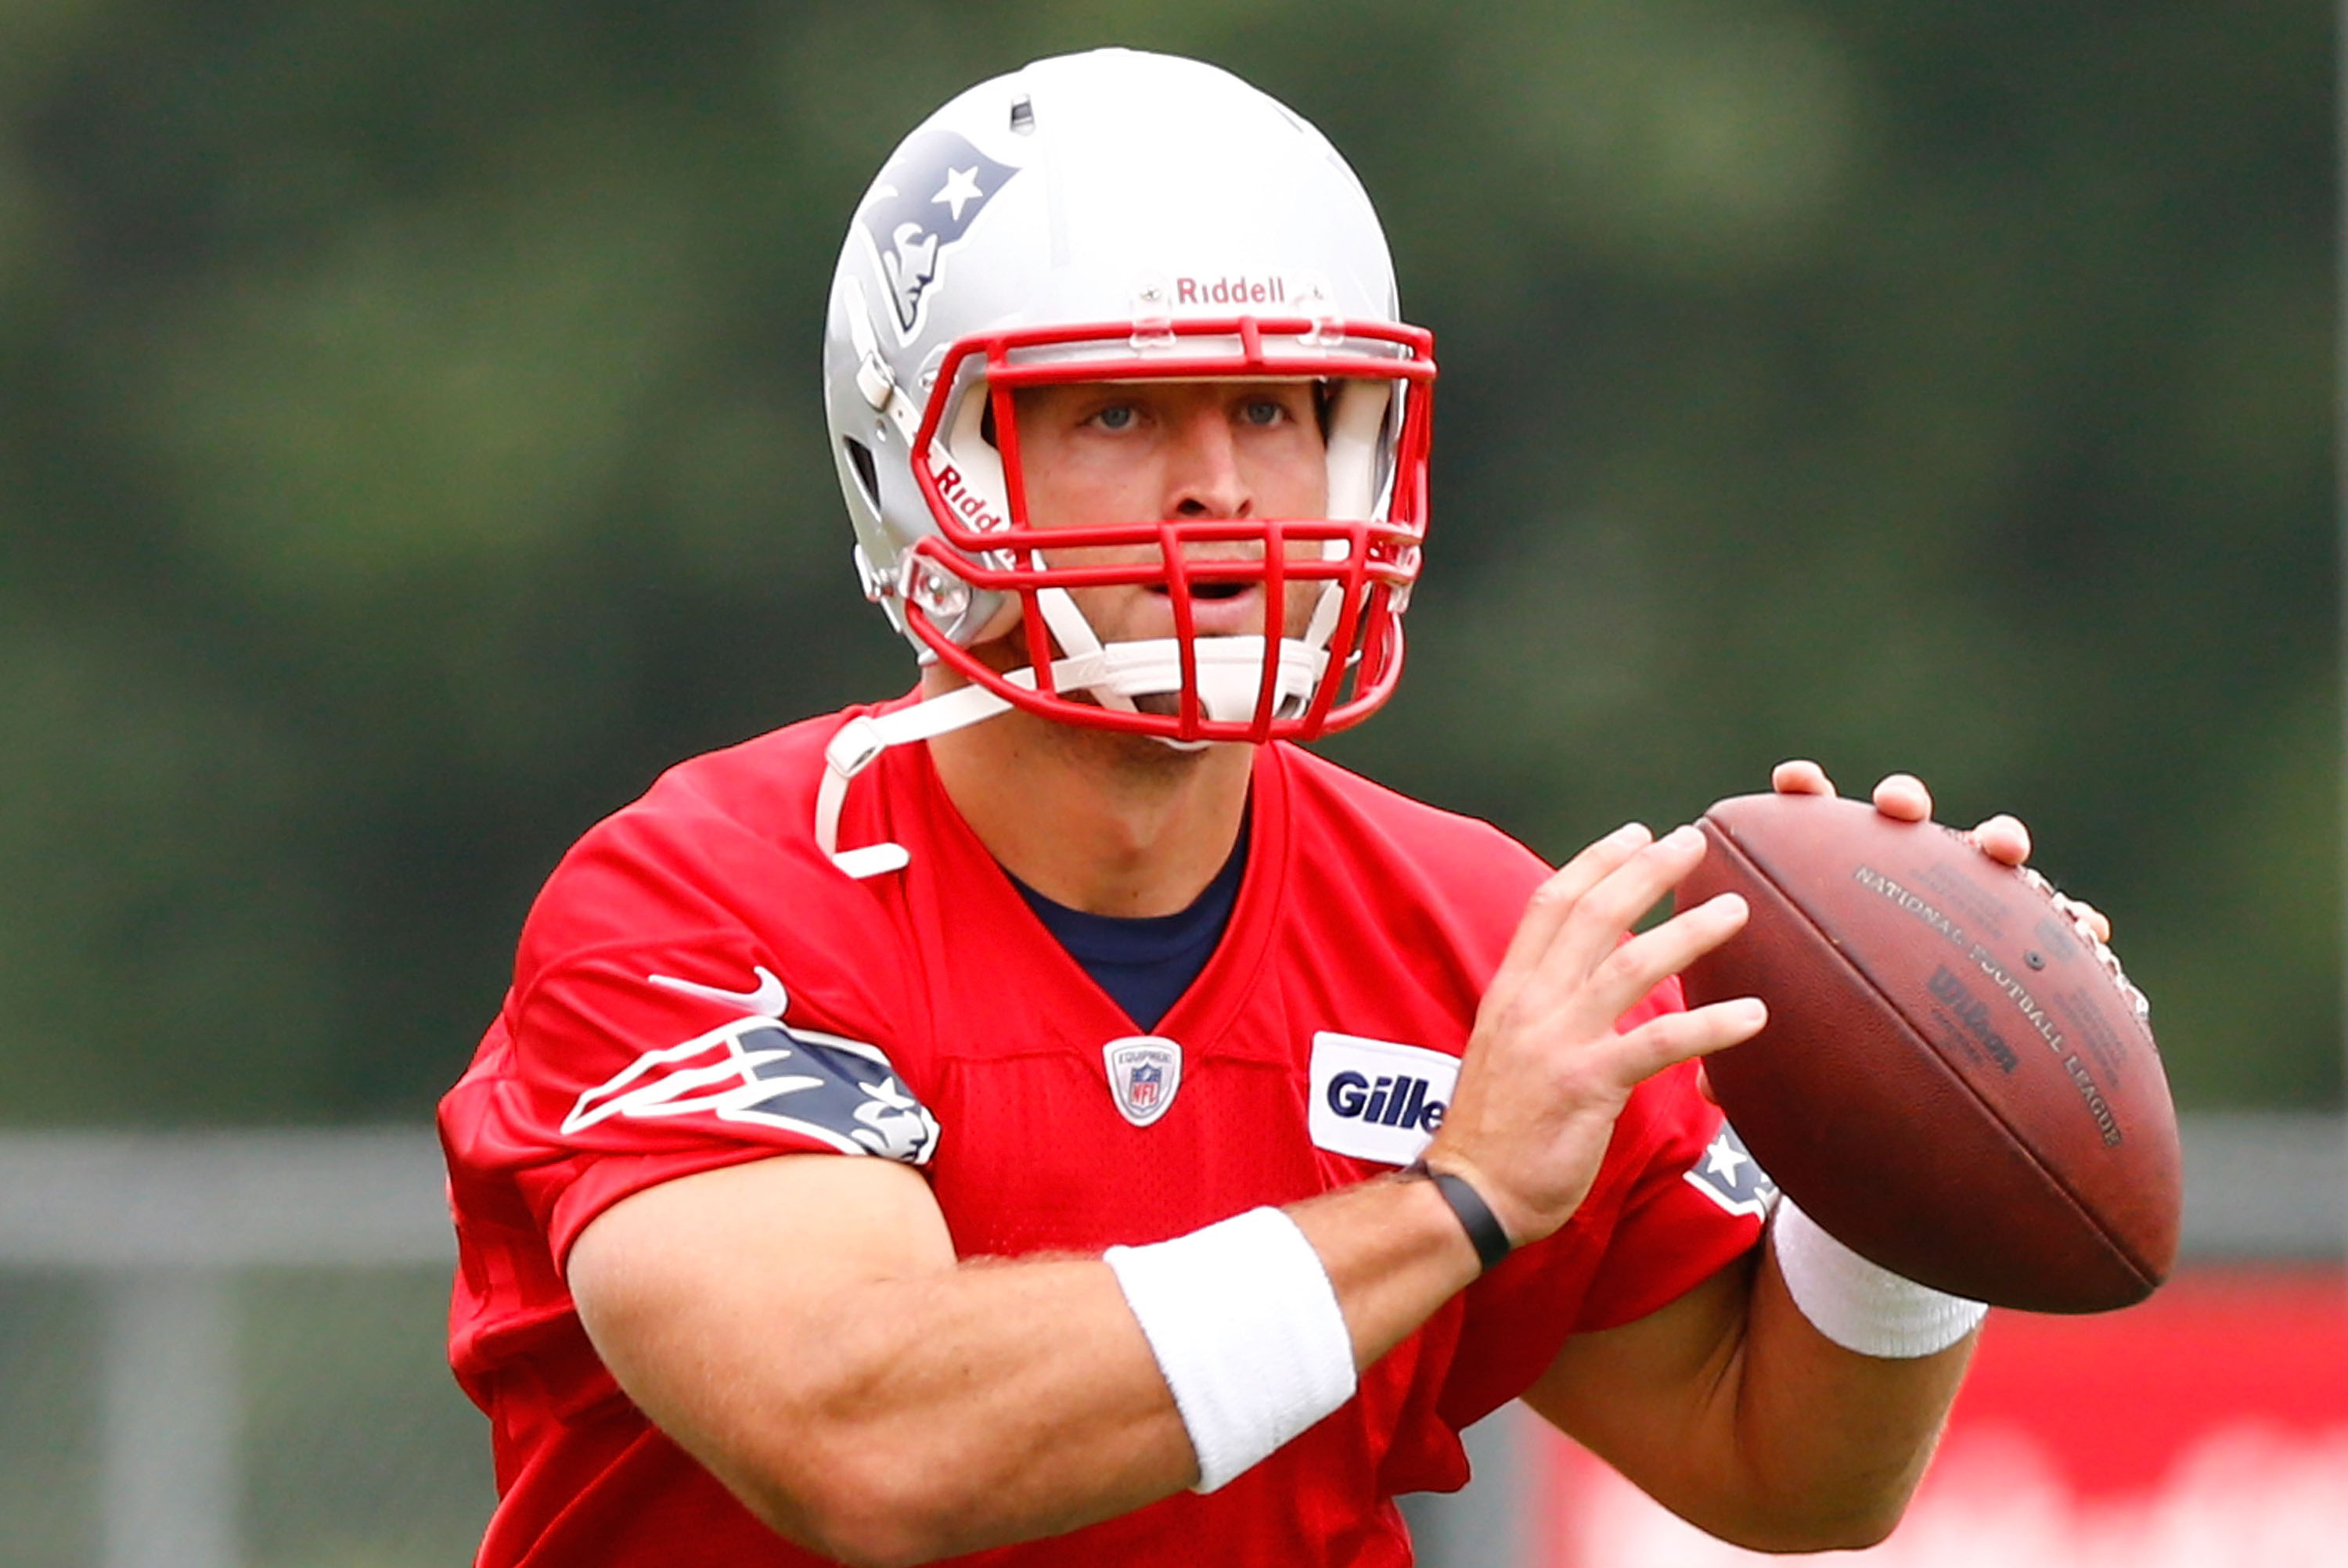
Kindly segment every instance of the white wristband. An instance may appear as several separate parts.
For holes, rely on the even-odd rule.
[[[1869,1261],[1822,1230],[1787,1197],[1779,1197],[1771,1233],[1781,1274],[1799,1310],[1827,1338],[1859,1354],[1886,1358],[1913,1358],[1930,1355],[1957,1343],[1982,1323],[1987,1307],[1916,1283]]]
[[[1193,1491],[1211,1493],[1343,1405],[1354,1392],[1356,1378],[1350,1332],[1319,1256],[1292,1221],[1277,1208],[1261,1207],[1169,1241],[1142,1247],[1112,1247],[1104,1255],[1153,1352],[1194,1448],[1200,1474]]]

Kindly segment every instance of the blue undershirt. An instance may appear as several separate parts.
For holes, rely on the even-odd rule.
[[[1013,877],[1014,885],[1052,936],[1142,1030],[1153,1030],[1208,964],[1232,913],[1245,866],[1250,835],[1246,820],[1228,862],[1192,904],[1183,910],[1163,917],[1123,917],[1086,913],[1058,904]]]

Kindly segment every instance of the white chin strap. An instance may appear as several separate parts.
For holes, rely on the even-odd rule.
[[[818,845],[848,876],[860,879],[901,869],[911,861],[908,850],[892,841],[841,851],[837,846],[839,822],[850,782],[890,747],[931,739],[996,716],[1014,704],[983,686],[970,685],[884,714],[858,716],[843,725],[828,744],[817,803],[815,828]],[[1089,693],[1106,708],[1132,712],[1136,698],[1182,691],[1180,643],[1174,638],[1102,644],[1065,590],[1050,587],[1036,594],[1046,625],[1069,654],[1051,665],[1055,691]],[[1265,666],[1264,639],[1260,635],[1198,638],[1193,644],[1200,706],[1209,720],[1244,723],[1254,717]],[[1325,645],[1340,614],[1342,592],[1332,583],[1320,597],[1305,637],[1279,641],[1272,712],[1281,717],[1301,712],[1318,686],[1330,657]],[[1010,671],[1007,681],[1032,691],[1036,682],[1032,668]],[[1165,743],[1189,751],[1208,743],[1169,741]]]

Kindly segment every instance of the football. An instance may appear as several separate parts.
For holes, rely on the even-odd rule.
[[[1707,1059],[1706,1071],[1723,1109],[1759,1165],[1828,1233],[1881,1266],[1941,1290],[2005,1307],[2060,1314],[2110,1310],[2143,1299],[2174,1264],[2181,1209],[2180,1153],[2173,1106],[2143,999],[2106,949],[2073,925],[2041,876],[1993,863],[1960,833],[1934,823],[1900,823],[1855,800],[1761,794],[1720,801],[1702,819],[1707,855],[1679,891],[1682,907],[1732,890],[1751,906],[1747,927],[1684,973],[1691,1005],[1756,994],[1769,1006],[1769,1022],[1753,1040]]]

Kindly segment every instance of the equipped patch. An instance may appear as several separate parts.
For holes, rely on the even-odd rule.
[[[1112,1040],[1102,1048],[1113,1099],[1120,1113],[1136,1127],[1148,1126],[1162,1116],[1172,1103],[1181,1083],[1182,1050],[1179,1042],[1158,1036],[1138,1036]]]

